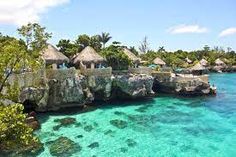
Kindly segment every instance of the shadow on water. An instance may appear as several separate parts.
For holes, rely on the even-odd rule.
[[[84,106],[78,107],[73,107],[63,108],[56,111],[55,111],[44,112],[38,113],[38,118],[39,118],[41,123],[43,123],[47,121],[50,117],[51,116],[65,116],[63,115],[71,116],[88,112],[90,112],[94,111],[98,109],[102,109],[104,110],[119,107],[131,106],[129,105],[132,104],[132,106],[136,106],[147,105],[153,104],[154,100],[151,98],[137,98],[139,99],[115,100],[115,99],[108,101],[96,101],[92,103],[94,104],[89,104]]]

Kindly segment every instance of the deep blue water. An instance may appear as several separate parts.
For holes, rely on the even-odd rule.
[[[137,102],[118,102],[105,104],[93,111],[85,113],[77,113],[56,115],[50,113],[41,115],[42,129],[36,133],[44,143],[45,142],[56,139],[60,136],[66,136],[80,145],[83,150],[75,152],[72,156],[92,157],[94,155],[98,157],[118,157],[122,156],[129,157],[192,157],[236,157],[236,74],[212,74],[210,77],[210,82],[217,86],[217,97],[182,98],[171,96],[160,96],[151,100],[145,100]],[[80,125],[72,125],[68,127],[62,127],[57,131],[53,131],[52,127],[58,124],[53,120],[65,117],[74,117]],[[45,145],[45,150],[39,157],[51,157],[47,145]],[[118,128],[112,124],[112,120],[122,120],[122,128]],[[94,148],[87,147],[92,143],[98,142],[99,146]],[[90,127],[90,130],[86,129]],[[78,135],[84,135],[79,137]]]

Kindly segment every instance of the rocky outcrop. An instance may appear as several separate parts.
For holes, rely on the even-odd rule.
[[[92,101],[94,99],[92,95],[89,90],[87,90],[85,86],[82,86],[87,83],[85,82],[86,80],[84,76],[80,75],[81,76],[76,76],[64,79],[52,79],[48,80],[49,92],[48,102],[47,107],[48,110],[55,110],[66,107],[75,106],[81,106]]]
[[[25,107],[35,105],[34,107],[29,109],[29,111],[33,110],[40,111],[54,111],[62,108],[83,106],[87,104],[91,103],[96,100],[108,100],[114,98],[131,98],[144,97],[149,96],[153,94],[152,88],[153,82],[153,77],[148,75],[142,74],[136,74],[110,75],[93,75],[85,76],[78,74],[78,71],[74,69],[70,69],[66,70],[61,70],[51,71],[47,72],[47,79],[45,85],[41,85],[41,87],[31,87],[23,88],[20,93],[20,102],[24,103]]]
[[[19,96],[19,101],[23,103],[25,107],[25,109],[29,108],[29,110],[35,110],[33,109],[40,110],[44,110],[47,106],[48,99],[49,97],[49,88],[46,84],[44,87],[27,87],[22,89]],[[33,106],[34,105],[36,106]]]
[[[236,72],[236,66],[213,66],[215,67],[211,67],[210,70],[212,72]]]
[[[143,74],[128,74],[126,75],[116,75],[113,77],[112,92],[113,97],[118,98],[116,97],[127,98],[134,98],[150,96],[154,94],[153,90],[152,92],[153,81],[154,81],[152,76]]]
[[[189,79],[185,79],[184,77],[174,76],[169,76],[171,77],[160,80],[159,78],[155,78],[154,82],[153,89],[155,92],[159,92],[172,94],[185,95],[206,95],[211,93],[211,90],[210,85],[199,78],[197,77]]]
[[[93,95],[95,100],[106,100],[110,99],[111,95],[112,87],[112,77],[110,76],[88,76],[87,79],[87,87],[89,88]]]

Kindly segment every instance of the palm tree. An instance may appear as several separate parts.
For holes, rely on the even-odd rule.
[[[164,47],[165,46],[161,46],[160,48],[159,46],[158,52],[165,52],[166,51]]]
[[[103,48],[105,48],[105,44],[112,38],[109,33],[104,32],[103,31],[101,35],[99,35],[99,41],[103,44]]]

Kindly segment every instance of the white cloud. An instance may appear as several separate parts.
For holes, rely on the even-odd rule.
[[[182,24],[184,25],[180,25],[172,27],[168,29],[168,32],[172,34],[177,34],[192,33],[204,33],[208,32],[208,29],[204,27],[200,27],[199,25],[188,25]]]
[[[231,27],[233,28],[229,28],[222,31],[219,35],[221,37],[223,37],[231,35],[236,34],[236,27]]]
[[[38,22],[40,19],[40,15],[46,12],[49,8],[54,7],[70,1],[68,0],[0,0],[0,23],[7,24],[11,24],[20,25],[25,24],[29,22]]]

